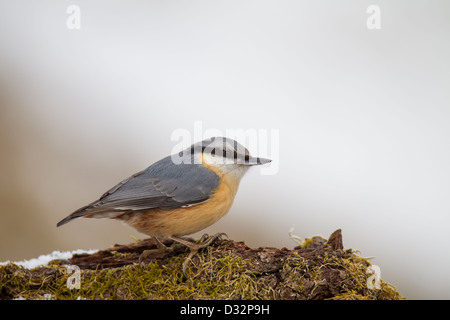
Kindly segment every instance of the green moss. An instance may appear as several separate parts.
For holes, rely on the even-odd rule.
[[[27,299],[43,299],[50,296],[56,299],[110,299],[236,299],[240,298],[251,299],[256,293],[256,278],[249,273],[244,271],[249,262],[239,257],[234,257],[229,254],[217,259],[211,258],[211,250],[208,249],[196,258],[197,262],[196,266],[188,271],[189,280],[184,279],[181,269],[186,255],[172,257],[163,265],[159,262],[153,262],[145,266],[131,265],[118,268],[95,270],[80,270],[81,280],[80,289],[67,289],[67,279],[72,275],[67,273],[67,267],[55,264],[32,270],[28,270],[13,264],[0,267],[0,293],[11,295],[16,298],[20,296]]]
[[[358,293],[354,290],[349,291],[351,292],[346,292],[333,297],[334,298],[330,298],[330,300],[372,300],[370,297],[364,296]]]
[[[382,281],[380,289],[368,289],[367,283],[368,275],[366,271],[370,264],[367,259],[358,256],[350,251],[332,250],[324,245],[316,256],[309,251],[275,249],[276,253],[253,254],[250,249],[244,252],[231,241],[224,245],[208,247],[194,256],[187,270],[188,279],[185,279],[181,270],[187,253],[162,258],[145,265],[127,265],[122,267],[80,271],[81,280],[80,289],[68,289],[66,280],[73,274],[67,273],[67,267],[56,262],[33,270],[28,270],[13,264],[0,266],[0,298],[53,299],[240,299],[402,299],[401,295],[394,288]],[[273,268],[268,269],[266,264]]]

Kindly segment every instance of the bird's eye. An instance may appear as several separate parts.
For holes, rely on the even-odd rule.
[[[234,151],[234,156],[233,154],[234,158],[235,159],[239,158],[238,157],[237,153],[238,152]]]
[[[223,157],[225,158],[227,154],[225,149],[223,149]]]
[[[215,155],[215,148],[211,151],[211,155]]]

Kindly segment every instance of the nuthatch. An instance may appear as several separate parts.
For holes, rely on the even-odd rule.
[[[89,218],[108,218],[121,220],[133,227],[138,231],[154,238],[159,250],[170,250],[158,239],[170,239],[191,248],[190,254],[183,265],[184,275],[188,261],[199,249],[207,246],[222,234],[217,234],[198,243],[194,243],[181,237],[199,231],[213,224],[225,215],[231,207],[241,179],[251,166],[272,162],[268,159],[260,158],[250,156],[249,151],[235,140],[221,137],[215,137],[196,143],[179,153],[166,157],[143,170],[122,181],[102,195],[99,199],[77,210],[59,222],[58,227],[76,218],[82,217]]]

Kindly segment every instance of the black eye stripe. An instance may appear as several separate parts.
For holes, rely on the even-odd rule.
[[[222,157],[226,158],[227,157],[231,159],[238,159],[239,155],[236,148],[233,150],[232,157],[231,154],[231,150],[224,147],[223,145],[223,148],[216,147],[209,149],[209,145],[202,145],[202,153],[207,152],[210,150],[210,155],[215,156],[220,153],[221,150],[222,152]],[[249,158],[248,152],[246,151],[245,155],[245,159],[248,160]],[[190,151],[194,152],[194,148],[192,146]]]

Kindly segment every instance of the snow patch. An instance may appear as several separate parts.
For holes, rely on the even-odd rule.
[[[16,261],[11,263],[22,266],[27,269],[33,269],[40,266],[46,266],[49,262],[53,260],[58,259],[66,260],[71,258],[75,254],[93,254],[99,251],[95,249],[87,250],[77,249],[77,250],[61,252],[62,251],[54,251],[51,253],[46,255],[42,255],[37,258],[29,259],[31,260]],[[8,260],[4,262],[0,262],[0,265],[5,265],[12,262]]]

